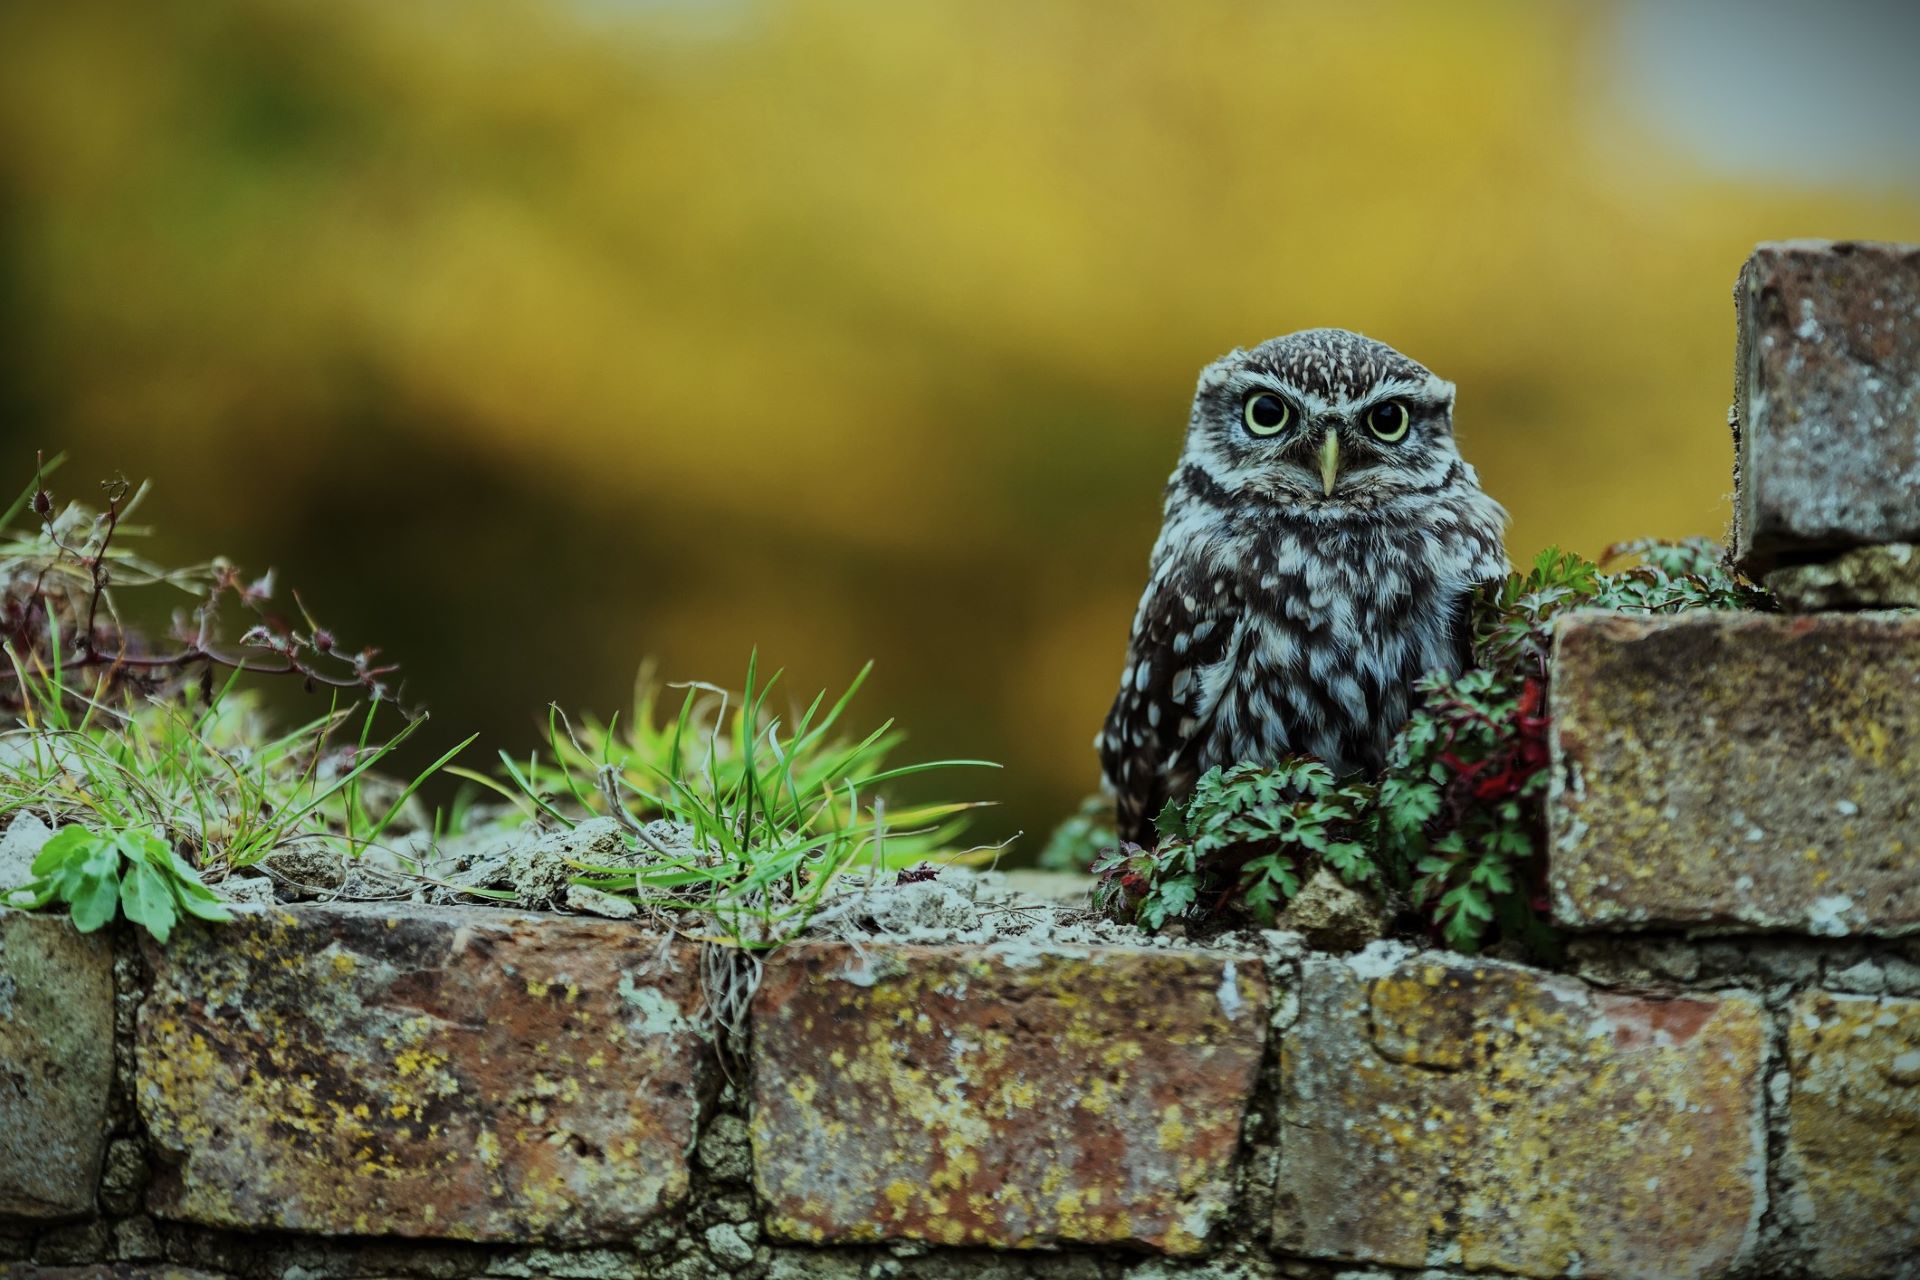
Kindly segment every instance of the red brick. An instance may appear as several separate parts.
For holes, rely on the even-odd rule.
[[[1838,995],[1815,991],[1797,997],[1789,1012],[1788,1063],[1791,1081],[1786,1148],[1781,1165],[1789,1186],[1784,1209],[1796,1238],[1808,1249],[1812,1274],[1825,1280],[1869,1280],[1920,1275],[1920,1000]]]
[[[811,944],[784,951],[770,962],[754,1006],[751,1080],[755,1176],[776,1236],[815,1243],[887,1239],[1014,1248],[1065,1242],[1145,1245],[1175,1253],[1197,1252],[1230,1203],[1233,1161],[1268,1030],[1267,984],[1258,959],[1212,952],[1117,948],[1069,949]]]
[[[1310,959],[1303,964],[1300,1018],[1282,1037],[1280,1166],[1276,1201],[1275,1248],[1309,1257],[1407,1267],[1441,1266],[1539,1277],[1580,1276],[1662,1280],[1722,1275],[1750,1254],[1762,1199],[1764,1164],[1760,1087],[1766,1037],[1762,1008],[1747,994],[1660,997],[1601,993],[1572,978],[1442,953],[1419,955],[1379,946],[1347,960]]]
[[[244,910],[232,924],[177,935],[168,948],[149,947],[155,983],[137,1024],[137,1098],[163,1169],[149,1201],[160,1216],[225,1227],[323,1233],[579,1243],[619,1240],[688,1193],[687,1155],[712,1065],[695,1019],[700,1006],[697,954],[619,923],[490,910],[365,904]]]

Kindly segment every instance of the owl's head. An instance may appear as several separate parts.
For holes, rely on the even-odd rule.
[[[1369,507],[1402,495],[1433,492],[1447,484],[1460,460],[1452,434],[1453,385],[1386,345],[1345,329],[1305,330],[1227,354],[1201,371],[1182,461],[1235,497],[1309,507]]]

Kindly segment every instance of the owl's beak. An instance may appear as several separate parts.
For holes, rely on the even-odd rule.
[[[1319,453],[1320,467],[1324,496],[1331,496],[1334,490],[1339,464],[1339,446],[1338,437],[1334,428],[1328,428],[1325,432]]]

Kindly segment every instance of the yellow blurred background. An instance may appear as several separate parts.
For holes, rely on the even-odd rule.
[[[1811,44],[1807,31],[1858,31],[1859,59],[1915,59],[1895,6],[1866,6],[1812,27],[1770,4],[1358,3],[772,0],[81,2],[0,8],[0,456],[24,486],[36,447],[70,452],[64,495],[116,470],[159,484],[147,512],[169,554],[273,565],[349,643],[382,643],[436,717],[421,754],[480,728],[480,753],[531,747],[544,704],[615,710],[647,654],[669,675],[737,684],[752,645],[808,693],[879,663],[859,709],[907,724],[914,754],[996,757],[1008,771],[943,782],[1001,802],[979,829],[1026,852],[1096,779],[1090,740],[1110,696],[1197,368],[1225,349],[1312,324],[1350,326],[1392,343],[1458,383],[1461,446],[1512,515],[1516,559],[1552,541],[1591,555],[1621,537],[1721,532],[1730,482],[1731,282],[1752,241],[1805,234],[1920,240],[1920,165],[1897,147],[1914,122],[1916,82]]]

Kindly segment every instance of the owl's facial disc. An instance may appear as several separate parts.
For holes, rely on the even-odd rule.
[[[1183,462],[1216,489],[1246,501],[1338,513],[1432,492],[1447,480],[1460,459],[1452,438],[1453,387],[1419,364],[1382,344],[1346,330],[1307,330],[1226,355],[1203,370],[1198,385]]]

